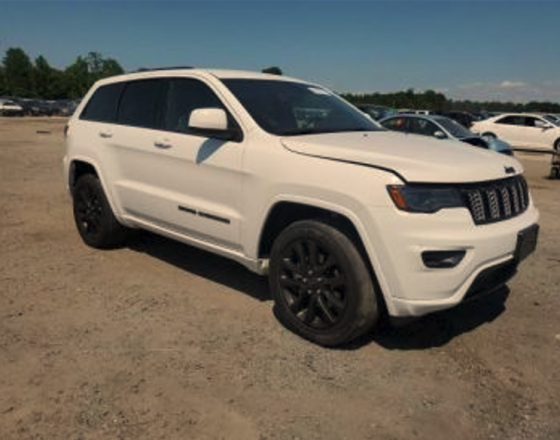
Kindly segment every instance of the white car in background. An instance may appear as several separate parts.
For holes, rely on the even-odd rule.
[[[16,103],[10,100],[0,100],[0,116],[23,116],[23,108]]]
[[[554,150],[560,150],[560,127],[547,119],[543,116],[534,114],[504,114],[474,123],[471,129],[474,132],[478,133],[485,138],[499,138],[509,143],[514,147],[541,151]]]

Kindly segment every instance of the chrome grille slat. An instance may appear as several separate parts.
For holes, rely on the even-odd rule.
[[[506,187],[503,187],[499,189],[502,197],[502,203],[504,215],[506,218],[511,217],[512,213],[509,192]]]
[[[486,193],[488,200],[491,218],[495,220],[500,218],[500,211],[499,207],[497,194],[495,189],[490,189],[492,190],[486,191]]]
[[[528,186],[522,176],[515,177],[489,183],[482,183],[478,185],[473,185],[462,189],[465,199],[465,203],[470,212],[474,222],[479,225],[497,222],[512,218],[521,214],[527,209],[529,202]]]

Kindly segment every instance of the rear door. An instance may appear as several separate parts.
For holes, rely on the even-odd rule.
[[[106,166],[110,167],[113,177],[114,189],[125,215],[144,219],[155,218],[159,215],[153,200],[160,191],[158,179],[160,165],[157,160],[157,151],[154,145],[155,140],[159,137],[161,124],[166,83],[165,79],[146,79],[130,81],[126,84],[122,93],[116,116],[116,122],[105,135],[112,147],[111,154]]]

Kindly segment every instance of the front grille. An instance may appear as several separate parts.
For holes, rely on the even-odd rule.
[[[479,225],[497,222],[509,219],[517,216],[521,214],[528,208],[529,202],[529,196],[527,184],[522,175],[517,176],[497,181],[478,184],[460,189],[464,198],[465,204],[469,210],[475,224]]]

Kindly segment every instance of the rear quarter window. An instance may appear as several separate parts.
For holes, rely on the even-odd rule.
[[[102,122],[114,122],[116,117],[116,113],[119,101],[124,85],[123,83],[116,83],[99,87],[90,99],[80,116],[80,119],[84,120]]]

